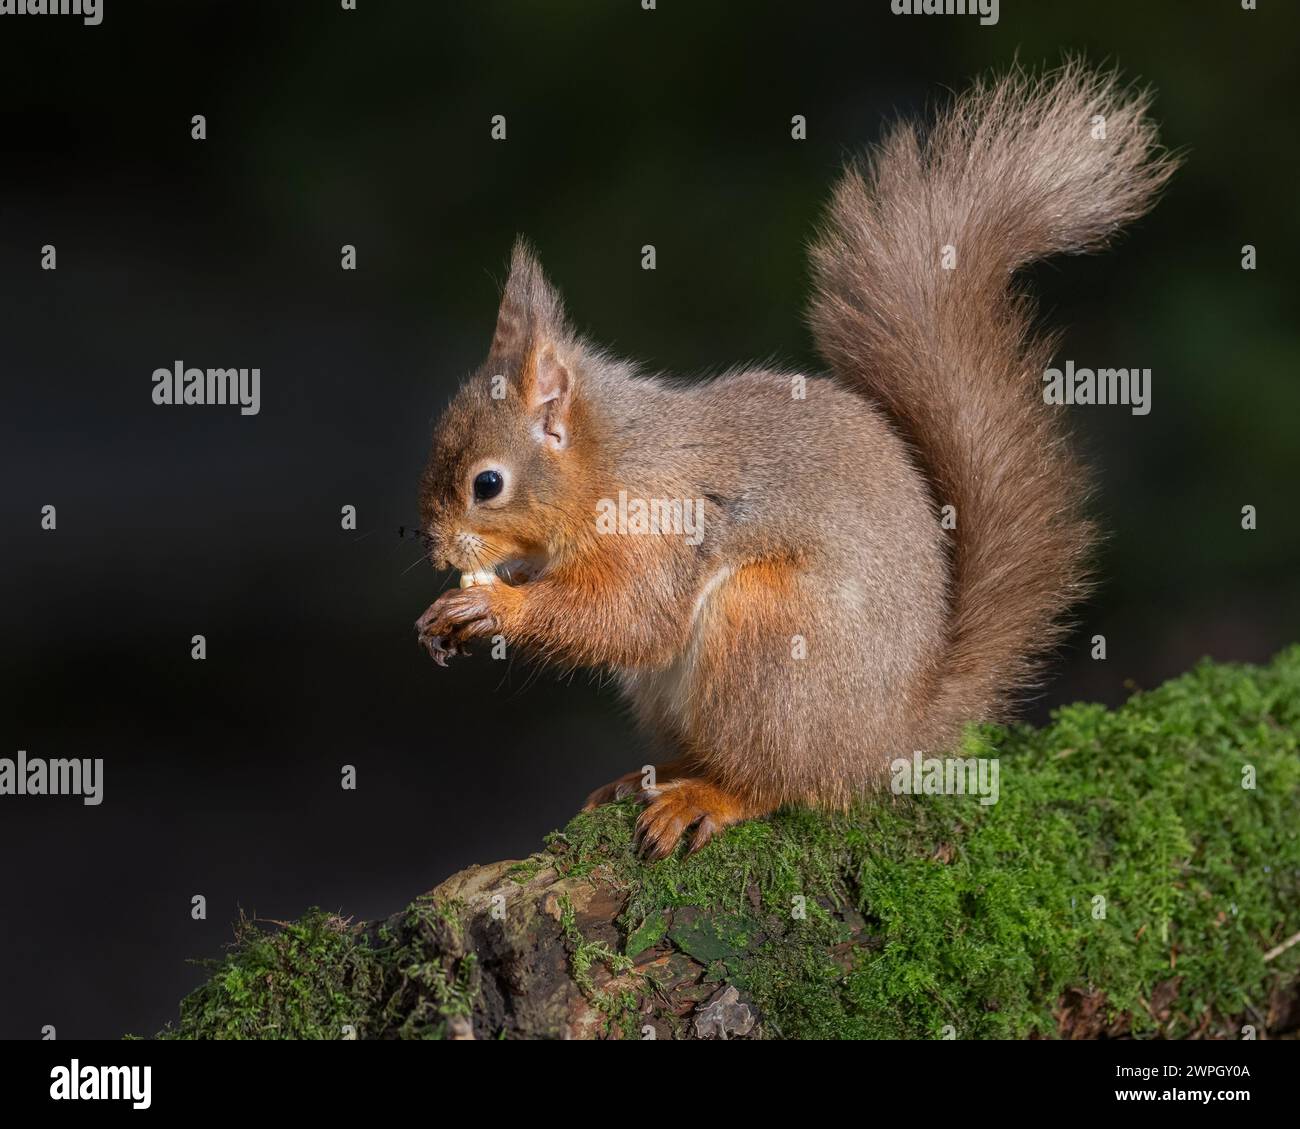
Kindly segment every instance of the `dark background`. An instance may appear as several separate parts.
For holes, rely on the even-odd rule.
[[[765,356],[816,368],[802,320],[805,241],[839,162],[897,112],[913,112],[988,67],[1058,60],[1068,48],[1156,85],[1164,140],[1189,156],[1162,203],[1111,255],[1056,263],[1035,272],[1045,321],[1068,328],[1058,358],[1154,369],[1153,413],[1075,408],[1079,437],[1099,472],[1103,584],[1030,717],[1078,697],[1111,702],[1180,672],[1202,655],[1261,662],[1300,634],[1296,435],[1300,396],[1295,333],[1295,18],[1280,4],[1005,1],[996,27],[969,17],[892,17],[887,0],[844,3],[593,2],[394,2],[159,3],[107,0],[101,27],[70,18],[0,16],[0,369],[3,373],[1,756],[105,758],[105,800],[0,797],[0,1036],[106,1036],[157,1031],[204,973],[184,959],[218,954],[239,911],[287,919],[316,904],[366,918],[390,912],[466,863],[527,854],[597,785],[645,759],[612,692],[478,656],[438,670],[416,645],[411,625],[442,585],[396,528],[412,521],[430,421],[487,347],[499,281],[516,231],[530,235],[580,323],[618,350],[688,374]],[[262,368],[262,413],[153,405],[151,372],[175,362]],[[1085,639],[1100,631],[1110,642],[1107,662],[1090,660]],[[358,246],[359,271],[339,270],[341,244]],[[359,533],[340,531],[342,505],[358,506]],[[38,269],[43,243],[58,246],[58,271]],[[640,270],[641,244],[658,246],[658,271]],[[489,140],[494,113],[508,116],[509,141]],[[808,141],[788,137],[793,113],[808,115]],[[1257,272],[1238,266],[1245,242],[1260,248]],[[358,766],[359,790],[340,790],[342,764]],[[190,140],[192,114],[208,116],[208,141]],[[208,636],[208,661],[190,660],[192,634]],[[43,504],[58,506],[57,532],[39,530]],[[1259,531],[1239,529],[1245,503],[1258,506]],[[208,920],[190,919],[193,894],[207,896]]]

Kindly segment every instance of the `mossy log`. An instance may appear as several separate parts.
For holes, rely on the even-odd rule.
[[[160,1037],[311,1038],[782,1038],[1269,1037],[1300,1025],[1300,649],[1296,646],[1265,667],[1206,664],[1111,711],[1089,704],[1063,708],[1048,727],[972,727],[954,756],[999,760],[998,802],[967,795],[880,796],[843,815],[790,811],[732,828],[695,855],[645,864],[631,846],[636,809],[627,801],[578,816],[531,859],[470,867],[384,922],[358,924],[319,910],[274,929],[243,921],[235,944]]]

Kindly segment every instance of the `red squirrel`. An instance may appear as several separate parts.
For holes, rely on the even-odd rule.
[[[1039,79],[1018,72],[977,84],[923,130],[905,123],[841,176],[811,251],[810,328],[828,375],[743,367],[695,384],[646,373],[577,333],[531,251],[516,244],[488,356],[438,421],[421,487],[421,517],[433,564],[461,570],[461,587],[444,593],[416,622],[420,639],[441,664],[475,638],[501,636],[549,661],[612,671],[660,758],[650,787],[636,770],[591,794],[588,806],[633,794],[643,803],[637,838],[650,858],[666,856],[686,833],[694,851],[728,825],[792,804],[840,808],[881,782],[893,758],[952,745],[966,722],[1002,719],[1061,634],[1061,615],[1086,591],[1091,525],[1082,512],[1088,479],[1069,451],[1059,408],[1044,403],[1040,384],[1053,342],[1032,332],[1030,303],[1012,286],[1016,270],[1049,254],[1097,249],[1149,207],[1176,164],[1157,144],[1146,96],[1073,62]],[[638,504],[668,516],[690,507],[695,535],[622,520]]]

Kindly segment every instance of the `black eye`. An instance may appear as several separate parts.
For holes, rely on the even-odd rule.
[[[493,470],[485,470],[477,475],[473,483],[474,498],[476,502],[488,500],[500,494],[504,485],[504,479],[500,472]]]

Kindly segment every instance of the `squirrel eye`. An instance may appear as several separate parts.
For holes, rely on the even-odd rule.
[[[474,498],[476,502],[488,500],[500,494],[504,485],[504,479],[500,472],[493,470],[485,470],[476,476],[473,483]]]

